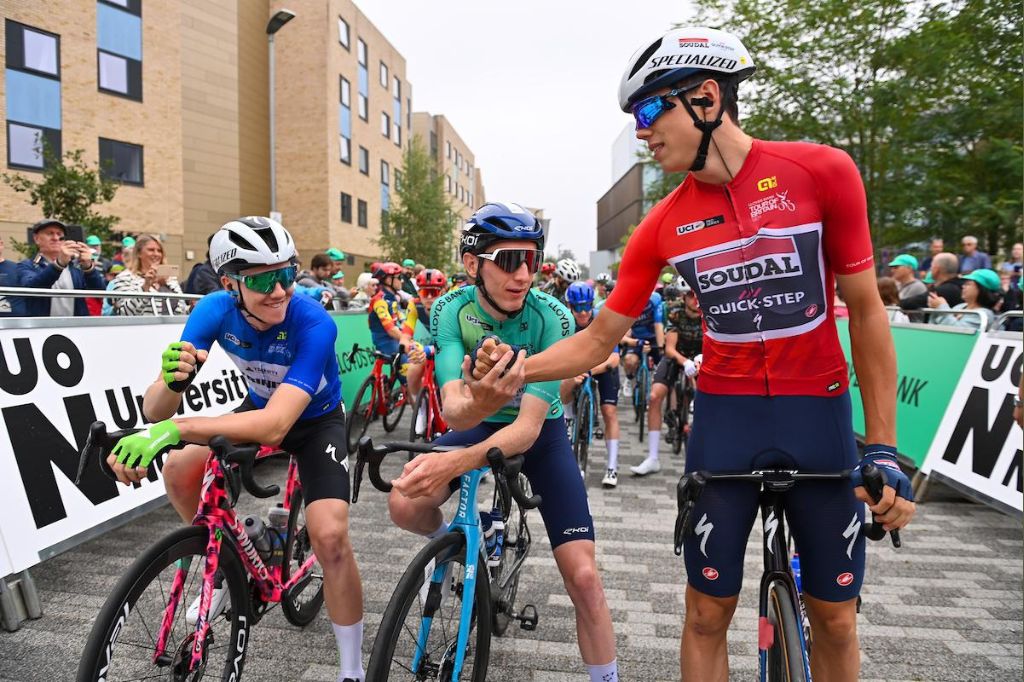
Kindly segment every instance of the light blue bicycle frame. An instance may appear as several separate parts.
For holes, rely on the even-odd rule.
[[[589,403],[590,407],[590,411],[589,428],[587,436],[587,443],[592,442],[593,438],[594,421],[597,415],[594,405],[594,393],[593,388],[594,380],[589,371],[578,389],[580,393],[584,393],[589,394],[590,399]],[[572,444],[575,445],[578,438],[577,430],[574,427],[572,435]],[[574,418],[578,420],[582,415],[576,414]]]
[[[463,595],[455,658],[453,666],[452,679],[456,681],[460,678],[470,631],[476,595],[477,568],[484,556],[484,546],[477,502],[477,497],[480,480],[490,468],[486,466],[465,473],[460,478],[459,502],[457,514],[448,527],[449,532],[461,533],[465,536],[466,552],[466,561],[463,585]],[[433,617],[424,616],[421,620],[416,650],[411,668],[413,672],[418,672],[427,644]],[[431,582],[439,585],[443,582],[446,570],[445,565],[436,565]],[[476,552],[469,551],[473,547],[477,548]],[[471,556],[477,557],[475,561],[470,560]]]

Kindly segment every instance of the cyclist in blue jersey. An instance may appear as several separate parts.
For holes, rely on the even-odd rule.
[[[619,426],[617,412],[619,385],[619,354],[616,346],[606,360],[589,371],[597,385],[600,404],[600,410],[605,428],[604,434],[608,457],[606,473],[602,480],[602,487],[613,488],[617,486],[617,463],[619,439]],[[566,291],[566,300],[576,323],[577,333],[586,328],[596,316],[594,288],[584,282],[575,282]],[[572,395],[574,388],[581,383],[585,375],[580,375],[574,378],[563,380],[561,386],[561,398],[569,418],[574,417],[571,413],[573,404]]]
[[[623,366],[626,376],[626,396],[631,392],[632,383],[640,361],[642,345],[646,347],[652,362],[656,365],[660,359],[660,351],[664,344],[663,307],[661,294],[652,292],[646,305],[640,314],[632,324],[622,340],[623,352]]]
[[[162,471],[168,498],[185,523],[190,523],[197,508],[208,447],[182,443],[204,443],[217,434],[237,443],[255,442],[280,446],[295,456],[301,480],[310,539],[324,574],[324,595],[339,651],[341,682],[365,679],[361,662],[362,622],[362,587],[348,531],[350,477],[339,369],[334,351],[337,327],[321,306],[306,296],[293,296],[296,273],[294,241],[278,222],[262,217],[246,217],[225,224],[210,241],[211,262],[226,290],[204,296],[191,312],[179,342],[172,343],[163,354],[161,375],[146,391],[142,407],[146,420],[155,422],[145,430],[119,440],[108,461],[121,482],[127,484],[142,480],[155,457],[168,452]],[[245,376],[250,394],[232,414],[215,417],[172,417],[216,341]],[[224,607],[225,589],[215,589],[209,619],[216,618]],[[199,600],[189,608],[185,619],[195,622]]]
[[[399,527],[433,538],[448,532],[440,507],[457,488],[460,474],[485,465],[487,450],[496,446],[508,455],[525,454],[523,471],[541,500],[540,509],[556,563],[575,610],[578,646],[592,682],[614,682],[618,679],[611,617],[596,564],[593,520],[587,503],[586,492],[567,437],[556,380],[522,386],[522,369],[526,355],[539,352],[573,333],[573,321],[562,303],[530,286],[543,258],[544,233],[539,222],[529,211],[515,204],[488,203],[479,209],[464,226],[460,247],[463,263],[476,284],[453,291],[435,301],[431,313],[431,331],[438,349],[435,362],[437,382],[441,388],[445,421],[454,429],[438,438],[435,444],[458,446],[458,450],[420,455],[406,465],[389,498],[390,515]],[[463,382],[463,374],[469,372],[469,353],[490,334],[521,349],[516,353],[509,351],[481,381]]]

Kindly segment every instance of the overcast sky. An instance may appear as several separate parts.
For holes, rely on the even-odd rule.
[[[421,0],[357,0],[358,6],[407,60],[407,77],[413,86],[413,110],[445,115],[475,155],[488,200],[502,199],[544,209],[551,222],[550,253],[562,243],[584,261],[596,246],[596,201],[610,188],[612,143],[629,118],[617,106],[617,84],[631,54],[643,43],[693,17],[688,1],[647,0],[641,2],[578,0],[518,0],[514,2],[467,0],[428,2]]]

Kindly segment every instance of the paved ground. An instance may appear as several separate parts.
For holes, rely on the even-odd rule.
[[[869,547],[869,572],[859,624],[863,654],[862,678],[881,680],[1021,680],[1022,674],[1022,524],[982,506],[953,499],[939,499],[920,506],[917,521],[904,535],[904,548],[895,551],[886,541]],[[628,465],[640,462],[646,449],[636,444],[636,428],[629,422],[620,463],[625,473],[617,490],[601,490],[599,481],[605,455],[602,443],[595,447],[589,493],[598,535],[598,559],[616,627],[622,680],[678,680],[678,646],[683,610],[683,564],[670,548],[674,513],[674,487],[683,463],[664,452],[662,473],[637,480],[628,474]],[[177,524],[170,510],[164,507],[129,527],[90,542],[33,569],[46,614],[14,633],[0,632],[0,681],[71,680],[93,618],[117,576],[141,548]],[[489,680],[545,682],[587,680],[577,651],[572,608],[562,586],[537,516],[534,527],[538,543],[521,584],[520,599],[537,605],[541,619],[535,632],[513,630],[493,644]],[[422,541],[394,528],[387,519],[383,496],[368,486],[352,513],[353,536],[364,581],[367,654],[394,584]],[[337,654],[325,612],[305,631],[290,627],[276,610],[255,629],[244,679],[251,681],[307,680],[333,682],[337,674]],[[733,679],[753,679],[756,669],[756,594],[760,560],[759,536],[753,535],[749,547],[743,593],[730,637]],[[258,469],[259,479],[284,478],[283,463],[267,463]],[[244,496],[239,507],[246,512],[265,511],[266,505]]]

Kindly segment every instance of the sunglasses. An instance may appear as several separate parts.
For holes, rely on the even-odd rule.
[[[419,289],[418,292],[421,298],[435,298],[441,295],[442,290],[438,288],[431,288],[429,289]]]
[[[592,304],[584,303],[579,304],[572,304],[570,307],[573,312],[581,313],[590,311],[594,308]]]
[[[297,268],[294,264],[287,267],[252,275],[245,275],[229,274],[231,278],[244,283],[246,287],[255,292],[262,294],[269,294],[275,290],[277,284],[281,284],[282,288],[286,290],[292,287],[296,278]]]
[[[490,261],[507,273],[514,273],[525,263],[530,274],[535,274],[540,268],[543,258],[543,251],[536,249],[499,248],[492,253],[482,253],[476,254],[478,258]]]
[[[632,106],[631,110],[636,120],[636,130],[648,128],[659,118],[668,111],[675,108],[675,104],[669,101],[670,98],[676,97],[697,88],[700,84],[677,88],[663,95],[656,95],[640,100]]]

